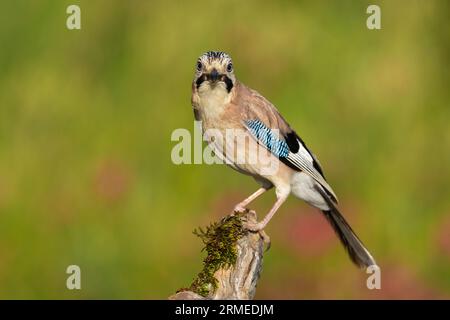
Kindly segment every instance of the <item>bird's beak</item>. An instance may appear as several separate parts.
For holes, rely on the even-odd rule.
[[[212,70],[209,76],[210,81],[215,82],[219,79],[219,74],[215,68],[213,69]]]

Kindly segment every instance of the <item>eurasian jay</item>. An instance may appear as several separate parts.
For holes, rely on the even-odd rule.
[[[252,224],[247,223],[245,227],[252,231],[258,231],[263,229],[290,194],[321,210],[335,231],[348,253],[352,261],[361,268],[376,265],[375,260],[356,235],[337,208],[337,197],[325,178],[321,167],[316,157],[280,114],[274,105],[257,92],[247,87],[236,79],[231,58],[227,53],[215,51],[210,51],[198,57],[195,75],[192,85],[192,103],[195,119],[201,122],[202,129],[210,147],[218,157],[225,160],[228,165],[239,172],[253,177],[261,186],[257,191],[235,206],[235,212],[242,212],[253,200],[274,186],[277,199],[270,211],[259,223]],[[267,163],[262,161],[262,156],[255,156],[255,151],[265,149],[261,154],[267,156],[271,163],[276,163],[275,170],[267,170]],[[225,141],[208,132],[219,132]],[[237,161],[239,152],[245,161]],[[238,134],[230,135],[229,130]]]

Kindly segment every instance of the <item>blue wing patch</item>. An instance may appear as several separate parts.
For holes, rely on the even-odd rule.
[[[300,138],[293,131],[282,138],[279,138],[276,132],[267,127],[264,123],[259,120],[254,119],[245,122],[247,128],[254,137],[270,151],[274,155],[281,159],[279,160],[296,171],[302,171],[308,174],[320,184],[324,187],[327,193],[336,204],[337,202],[337,198],[333,191],[324,178],[322,171],[318,163]]]
[[[263,123],[258,120],[250,120],[245,122],[249,130],[255,138],[267,148],[272,153],[279,158],[286,158],[289,154],[289,147],[287,143],[283,140],[277,137],[276,133],[274,132]]]

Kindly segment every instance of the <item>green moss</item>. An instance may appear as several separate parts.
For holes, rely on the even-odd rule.
[[[234,214],[236,215],[224,217],[219,223],[213,223],[204,230],[200,228],[193,233],[201,238],[205,246],[202,250],[206,250],[207,255],[203,262],[203,268],[191,285],[189,289],[194,292],[205,297],[217,288],[217,280],[214,276],[215,272],[221,268],[227,268],[231,266],[236,262],[237,254],[236,243],[247,231],[242,228],[241,214]]]

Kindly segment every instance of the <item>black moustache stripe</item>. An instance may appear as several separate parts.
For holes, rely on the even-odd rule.
[[[227,92],[230,93],[231,89],[233,88],[233,84],[232,80],[228,77],[227,76],[223,76],[222,79],[222,81],[224,81],[226,85]]]
[[[203,74],[196,80],[196,88],[198,89],[203,82],[207,80],[208,76],[207,78],[207,75]]]
[[[220,79],[222,81],[226,84],[226,88],[228,93],[232,90],[233,86],[233,83],[231,79],[225,75],[222,75]],[[210,80],[210,76],[206,74],[202,74],[196,81],[196,88],[198,89],[203,82],[209,80]]]

